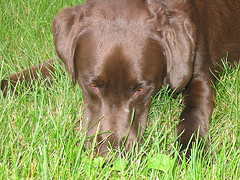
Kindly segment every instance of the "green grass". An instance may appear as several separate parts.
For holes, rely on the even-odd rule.
[[[176,128],[181,110],[181,94],[175,99],[170,96],[167,89],[163,89],[153,102],[149,115],[148,127],[143,141],[136,152],[132,152],[126,157],[117,159],[113,165],[109,164],[102,166],[104,160],[100,158],[93,158],[91,151],[87,151],[84,145],[86,138],[83,132],[77,130],[81,128],[81,121],[83,109],[83,99],[79,85],[72,87],[68,76],[62,76],[63,72],[59,70],[59,81],[47,89],[44,84],[33,84],[33,91],[27,90],[19,96],[9,96],[5,99],[0,92],[0,179],[130,179],[240,179],[240,96],[240,65],[232,69],[227,66],[223,68],[225,72],[216,86],[217,93],[216,98],[216,107],[214,111],[210,130],[211,144],[216,153],[216,161],[213,165],[210,160],[196,159],[195,153],[189,163],[184,160],[182,164],[177,163],[178,153],[176,146]],[[66,0],[55,1],[37,0],[25,1],[15,0],[0,1],[0,80],[5,76],[22,70],[25,68],[56,57],[54,49],[51,23],[57,12],[64,8],[80,3],[80,1]]]

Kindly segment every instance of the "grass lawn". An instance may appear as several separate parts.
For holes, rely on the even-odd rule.
[[[216,107],[213,114],[209,135],[211,140],[211,145],[216,154],[216,161],[213,165],[210,159],[196,158],[196,149],[193,149],[192,160],[187,163],[184,158],[181,165],[177,161],[179,155],[176,144],[176,128],[181,110],[181,94],[175,99],[168,94],[168,89],[163,89],[153,101],[149,116],[148,126],[142,142],[136,152],[132,152],[127,156],[118,159],[112,164],[103,165],[103,158],[93,158],[92,151],[87,151],[84,145],[86,135],[80,131],[83,108],[83,99],[79,85],[72,86],[68,76],[64,76],[60,66],[58,64],[58,79],[52,87],[48,88],[43,84],[35,83],[32,91],[28,90],[18,96],[11,95],[4,99],[0,91],[0,179],[210,179],[240,179],[240,75],[240,65],[232,69],[227,66],[223,68],[226,73],[222,75],[217,86]],[[53,42],[51,23],[56,14],[65,7],[74,6],[82,1],[70,0],[49,1],[45,0],[5,0],[0,2],[0,80],[6,76],[49,59],[56,58]]]

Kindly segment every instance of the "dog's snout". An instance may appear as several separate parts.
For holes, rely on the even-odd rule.
[[[119,152],[129,152],[131,149],[134,141],[128,139],[128,136],[123,137],[115,136],[113,135],[112,137],[110,136],[105,137],[100,135],[97,139],[96,146],[95,150],[94,151],[95,156],[100,155],[98,156],[105,157],[109,158],[108,157],[110,154],[115,156],[116,158],[119,154]]]

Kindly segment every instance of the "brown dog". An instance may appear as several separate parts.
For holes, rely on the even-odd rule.
[[[86,106],[84,113],[84,123],[89,128],[88,135],[94,136],[98,126],[101,134],[97,136],[97,142],[102,142],[97,149],[101,155],[105,157],[110,142],[113,147],[120,147],[123,143],[128,151],[136,139],[140,141],[142,135],[145,131],[151,98],[161,89],[162,85],[169,84],[171,88],[184,93],[184,102],[185,107],[180,117],[180,121],[177,132],[181,135],[179,139],[183,149],[187,146],[192,135],[196,136],[198,129],[200,138],[205,139],[209,128],[209,122],[214,106],[213,99],[215,92],[211,85],[215,81],[214,76],[211,72],[222,71],[218,66],[228,51],[229,55],[228,60],[232,63],[240,59],[240,1],[213,0],[209,1],[195,0],[90,0],[83,5],[65,9],[57,15],[53,22],[53,30],[56,50],[60,59],[64,62],[73,82],[77,81],[82,89]],[[45,76],[49,76],[53,68],[46,64],[41,68],[35,67],[24,72],[26,80],[29,76],[36,77],[36,70],[40,69]],[[14,84],[18,79],[22,81],[22,72],[9,77]],[[10,86],[7,81],[3,79],[1,87],[5,94]],[[193,138],[191,142],[197,140]],[[134,119],[131,118],[134,113]]]

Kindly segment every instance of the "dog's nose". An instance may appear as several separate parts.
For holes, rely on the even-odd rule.
[[[119,152],[124,153],[124,154],[130,151],[132,147],[133,143],[133,141],[130,141],[126,138],[128,137],[119,137],[115,136],[109,137],[101,137],[101,136],[97,138],[97,145],[95,148],[94,152],[95,156],[107,157],[107,159],[114,157],[118,157],[119,156]]]

